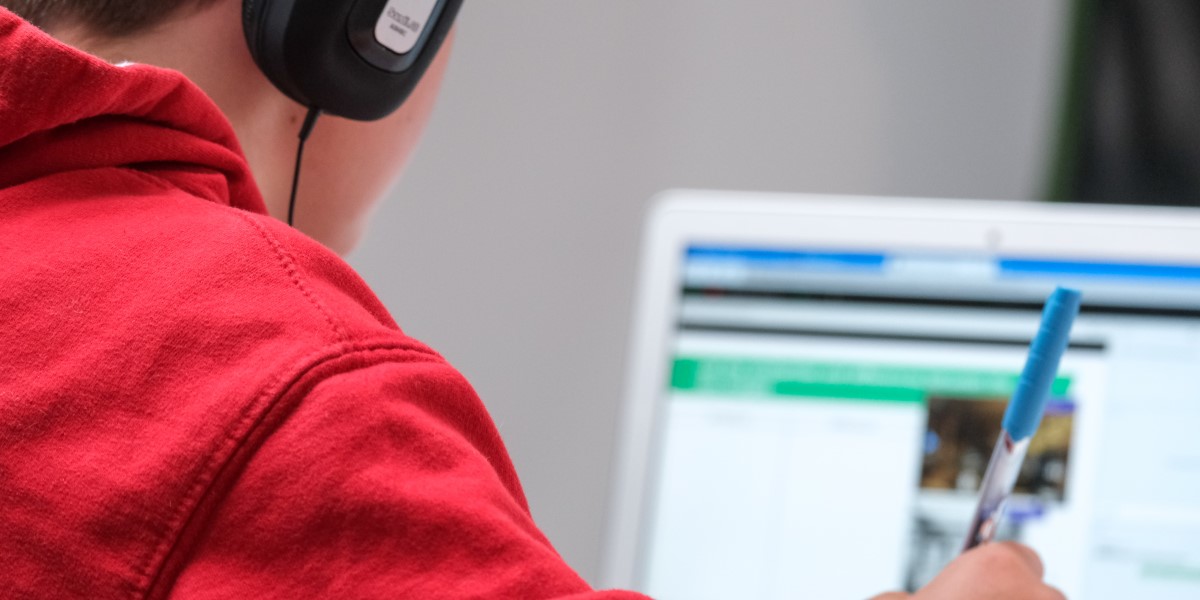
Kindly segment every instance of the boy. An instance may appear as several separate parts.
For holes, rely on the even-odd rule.
[[[368,288],[336,254],[352,248],[371,209],[410,155],[433,103],[447,60],[443,51],[402,109],[382,121],[364,124],[326,117],[310,141],[295,230],[285,225],[297,131],[307,111],[268,82],[252,60],[242,35],[240,0],[0,0],[62,42],[0,8],[0,352],[0,598],[180,598],[636,598],[629,592],[593,592],[561,559],[535,526],[499,435],[467,382],[435,353],[403,334]],[[967,554],[915,597],[929,599],[1061,598],[1042,583],[1039,560],[1024,547],[1000,543]]]

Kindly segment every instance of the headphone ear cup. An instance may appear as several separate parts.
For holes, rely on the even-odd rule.
[[[296,7],[296,0],[243,0],[242,18],[244,35],[252,58],[263,73],[279,90],[306,107],[313,107],[313,102],[302,92],[302,86],[295,81],[289,73],[286,48],[287,40],[287,26]]]
[[[250,16],[253,12],[255,5],[255,0],[243,0],[243,8],[242,17],[244,30],[249,30]]]
[[[252,56],[257,56],[258,52],[257,44],[258,34],[258,20],[256,12],[261,10],[265,0],[243,0],[242,22],[243,26],[243,31],[250,49]]]
[[[415,87],[448,35],[463,0],[243,0],[243,29],[251,55],[260,69],[279,90],[305,107],[356,120],[375,120],[388,115],[401,105]],[[409,36],[400,44],[396,43],[398,36]]]

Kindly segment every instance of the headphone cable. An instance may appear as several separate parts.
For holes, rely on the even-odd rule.
[[[321,113],[320,109],[315,107],[311,107],[306,116],[303,124],[299,132],[299,140],[287,216],[287,222],[289,226],[294,226],[294,216],[302,162],[305,145],[308,138],[312,132]]]

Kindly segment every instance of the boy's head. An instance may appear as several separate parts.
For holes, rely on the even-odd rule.
[[[111,38],[117,38],[130,35],[154,26],[183,9],[195,9],[211,4],[216,0],[0,0],[1,4],[41,28],[49,30],[68,24],[82,25],[98,35]]]
[[[38,25],[60,40],[113,62],[129,61],[175,69],[185,74],[215,101],[234,127],[272,215],[286,217],[298,133],[306,109],[275,88],[254,63],[244,39],[241,20],[243,0],[0,0],[0,4]],[[444,47],[411,96],[397,112],[380,121],[364,123],[327,116],[322,118],[308,144],[296,211],[295,226],[339,252],[347,252],[358,242],[372,208],[395,181],[416,144],[429,117],[446,65],[448,49]]]

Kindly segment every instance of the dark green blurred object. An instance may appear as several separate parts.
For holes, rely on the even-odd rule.
[[[1047,197],[1052,200],[1107,203],[1200,206],[1200,0],[1073,0],[1068,62],[1065,75],[1067,81]]]

